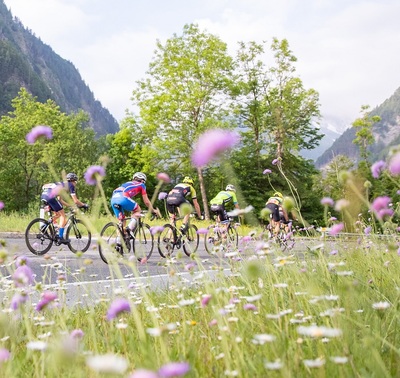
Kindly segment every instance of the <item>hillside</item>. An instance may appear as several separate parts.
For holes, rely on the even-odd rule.
[[[85,83],[72,63],[62,58],[52,50],[49,46],[45,44],[30,31],[26,29],[18,19],[14,18],[2,0],[0,0],[0,116],[12,110],[11,100],[16,97],[20,88],[24,87],[42,102],[51,99],[55,101],[65,113],[77,112],[80,108],[90,115],[90,125],[95,131],[98,136],[117,132],[119,128],[118,123],[108,110],[103,107]]]
[[[386,100],[380,105],[375,108],[370,112],[371,116],[378,115],[382,120],[373,126],[373,133],[375,142],[369,147],[370,155],[370,161],[373,162],[379,159],[385,158],[390,148],[400,143],[400,87],[391,97]],[[354,127],[350,127],[338,138],[335,141],[330,148],[325,151],[316,161],[315,165],[319,168],[323,167],[331,161],[334,156],[341,155],[345,155],[351,158],[355,161],[359,161],[359,151],[358,146],[353,143],[356,131]]]

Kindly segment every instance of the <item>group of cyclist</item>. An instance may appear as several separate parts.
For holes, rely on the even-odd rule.
[[[141,208],[134,198],[140,194],[147,209],[161,218],[161,214],[158,209],[154,208],[148,197],[146,187],[147,176],[142,172],[135,172],[131,180],[122,184],[113,191],[110,202],[111,207],[116,217],[125,223],[125,212],[129,212],[132,216],[127,228],[134,231],[141,213]],[[67,200],[57,193],[61,190],[69,193],[75,205],[82,208],[88,208],[87,204],[80,201],[76,194],[76,185],[79,177],[74,173],[68,173],[66,177],[67,182],[57,182],[43,185],[41,199],[49,205],[59,223],[59,241],[63,244],[68,244],[69,240],[64,238],[64,230],[67,220],[63,207],[68,205]],[[170,190],[166,198],[166,207],[172,224],[174,218],[182,205],[192,203],[198,217],[202,217],[201,211],[192,177],[187,176]],[[225,189],[219,192],[210,202],[210,210],[219,220],[222,226],[228,227],[229,219],[226,206],[230,205],[240,210],[236,194],[236,189],[234,185],[228,184]],[[288,215],[283,206],[283,196],[280,192],[276,192],[266,201],[266,208],[270,214],[270,222],[275,234],[279,232],[281,222],[285,223],[289,222]],[[186,234],[190,212],[185,212],[182,225],[180,231]]]

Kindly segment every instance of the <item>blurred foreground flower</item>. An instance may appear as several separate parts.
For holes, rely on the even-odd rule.
[[[10,353],[7,349],[3,348],[1,348],[0,351],[0,362],[8,360],[10,357]]]
[[[344,228],[344,224],[343,223],[340,223],[333,225],[330,230],[329,233],[330,235],[334,236],[341,232]]]
[[[38,304],[36,306],[36,310],[39,311],[40,311],[45,308],[55,300],[57,299],[57,294],[54,292],[49,291],[45,291],[42,295],[42,297]]]
[[[326,337],[338,337],[342,335],[342,329],[323,327],[325,326],[316,326],[312,325],[314,326],[301,326],[297,328],[297,332],[301,335],[306,336],[317,338]]]
[[[388,171],[389,171],[391,175],[396,176],[400,175],[400,152],[398,152],[392,156],[389,162],[388,167]]]
[[[159,375],[155,372],[150,370],[144,369],[139,369],[137,370],[128,377],[131,378],[159,378]]]
[[[158,196],[158,200],[163,200],[167,198],[168,194],[169,193],[164,192],[160,192]]]
[[[101,182],[102,179],[105,175],[105,171],[104,167],[96,165],[95,165],[88,168],[84,175],[85,180],[88,185],[96,185],[96,184]]]
[[[321,202],[322,205],[329,206],[333,207],[334,205],[334,200],[332,198],[328,197],[323,197],[325,198],[322,198],[320,202]]]
[[[4,207],[4,204],[1,200],[0,202],[0,209],[1,211]]]
[[[128,367],[128,363],[126,359],[122,357],[112,354],[107,354],[103,355],[97,355],[88,357],[86,361],[87,366],[93,370],[101,373],[116,374],[124,374]]]
[[[375,303],[372,305],[373,309],[380,310],[385,310],[389,308],[390,307],[390,303],[385,301],[386,302],[379,302]]]
[[[229,130],[219,129],[215,129],[204,132],[197,141],[195,148],[192,154],[192,161],[193,165],[197,167],[201,167],[206,165],[215,157],[219,154],[228,149],[233,147],[238,143],[240,139],[239,135],[235,132]]]
[[[273,172],[269,169],[265,169],[263,172],[264,175],[272,173]]]
[[[129,303],[126,299],[120,298],[118,298],[113,301],[108,310],[107,315],[107,320],[111,320],[115,318],[122,312],[131,312],[131,308]]]
[[[163,172],[161,172],[157,174],[157,179],[166,183],[169,183],[171,180],[168,174]]]
[[[32,129],[26,136],[26,141],[30,144],[34,144],[38,139],[42,137],[48,139],[52,139],[52,130],[51,128],[47,126],[40,125],[32,128]]]
[[[393,215],[393,210],[388,208],[391,202],[391,198],[387,196],[379,196],[373,201],[371,205],[371,209],[376,215],[379,219],[383,219],[385,216],[389,216]]]
[[[172,362],[164,365],[159,369],[158,373],[160,377],[166,378],[179,377],[184,375],[190,371],[190,366],[188,363],[184,362]]]
[[[372,163],[371,170],[372,175],[375,179],[379,178],[380,175],[383,170],[386,166],[386,164],[384,161],[380,160],[381,161],[378,161],[373,164]]]
[[[25,286],[32,285],[34,281],[33,275],[33,271],[31,269],[28,265],[21,265],[17,267],[12,276],[15,286],[20,287]]]

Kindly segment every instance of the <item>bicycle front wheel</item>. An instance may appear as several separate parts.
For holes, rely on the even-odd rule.
[[[91,244],[91,233],[88,229],[86,225],[80,220],[76,219],[75,221],[71,222],[66,231],[66,238],[71,240],[68,245],[69,249],[74,253],[81,252],[86,252]]]
[[[183,241],[183,250],[186,255],[189,256],[197,251],[199,243],[199,236],[197,232],[198,228],[194,225],[190,225],[186,232],[186,233],[182,239]]]
[[[134,234],[133,251],[138,261],[142,261],[145,257],[146,261],[150,258],[153,251],[154,245],[154,239],[153,235],[150,230],[150,226],[144,223],[137,226]]]
[[[25,241],[28,248],[33,254],[38,255],[43,255],[47,253],[50,249],[52,247],[55,236],[55,232],[52,223],[44,219],[40,218],[36,218],[30,222],[26,229],[25,234]]]
[[[171,256],[175,248],[174,235],[174,229],[170,224],[166,224],[163,226],[163,230],[160,234],[159,232],[158,241],[158,250],[161,257],[165,258]]]
[[[236,248],[238,245],[238,234],[236,228],[230,226],[228,227],[227,236],[227,241],[226,239],[227,248]]]
[[[124,241],[123,235],[117,223],[111,222],[104,226],[100,233],[100,237],[98,245],[99,247],[99,253],[102,260],[107,264],[114,261],[122,256],[124,252],[128,252],[128,248]]]
[[[208,228],[208,232],[205,236],[205,241],[204,239],[205,247],[207,253],[211,254],[215,253],[215,247],[218,247],[221,243],[221,237],[216,227],[216,225],[213,225]]]

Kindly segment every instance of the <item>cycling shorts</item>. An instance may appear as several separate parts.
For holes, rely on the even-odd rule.
[[[166,201],[166,205],[167,211],[171,214],[175,214],[176,207],[177,208],[178,208],[184,203],[190,204],[191,203],[182,196],[174,196],[172,197],[168,196]]]
[[[271,213],[270,216],[274,221],[278,222],[282,219],[280,219],[279,206],[275,204],[271,203],[268,203],[266,206],[266,208],[270,210]]]
[[[46,192],[43,192],[41,195],[41,199],[47,201],[47,202],[50,207],[52,211],[57,212],[63,209],[63,205],[62,204],[57,198],[58,197],[51,196],[51,189]]]
[[[115,215],[118,219],[121,213],[128,212],[133,212],[137,209],[139,205],[132,199],[123,195],[122,193],[116,193],[112,196],[111,201],[111,206]],[[114,205],[118,205],[121,206],[121,209],[117,209]]]
[[[212,204],[210,208],[211,212],[217,215],[218,216],[221,223],[227,223],[229,222],[229,218],[227,214],[227,212],[223,204]]]

